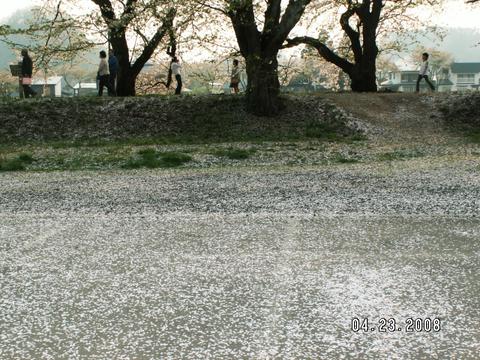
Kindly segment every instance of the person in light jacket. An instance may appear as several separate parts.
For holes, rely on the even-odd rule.
[[[435,89],[434,85],[430,82],[428,75],[429,65],[428,58],[429,60],[429,54],[427,53],[423,53],[422,56],[422,64],[419,73],[416,85],[416,92],[418,93],[420,89],[420,83],[423,78],[429,86],[432,91],[436,90]]]
[[[107,60],[107,56],[106,52],[102,50],[100,53],[100,61],[98,71],[98,77],[99,83],[98,96],[103,96],[103,92],[105,86],[109,92],[111,92],[110,85],[110,76],[109,65]]]
[[[239,88],[240,80],[240,73],[241,71],[239,67],[239,62],[237,59],[233,60],[233,66],[231,75],[231,79],[230,88],[233,89],[234,94],[238,94],[240,92]]]
[[[177,57],[174,57],[172,61],[171,67],[172,73],[175,77],[177,82],[177,85],[175,93],[177,95],[181,95],[182,87],[183,86],[181,74],[181,66]]]

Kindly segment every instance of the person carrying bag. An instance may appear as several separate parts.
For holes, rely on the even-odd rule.
[[[28,49],[22,49],[21,53],[22,57],[21,70],[23,92],[25,98],[33,97],[36,96],[36,92],[31,88],[32,82],[33,66],[33,62],[31,58],[28,53]]]

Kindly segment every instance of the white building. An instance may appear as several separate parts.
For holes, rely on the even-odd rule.
[[[63,77],[59,76],[53,76],[46,79],[42,78],[34,78],[31,86],[34,91],[39,95],[43,94],[43,96],[48,97],[61,97],[63,88]]]
[[[96,83],[89,83],[85,82],[85,83],[80,82],[73,86],[73,96],[87,96],[96,95],[98,92],[98,84]]]
[[[416,84],[419,74],[419,70],[408,70],[406,71],[400,71],[390,72],[388,75],[388,79],[380,84],[380,88],[387,89],[392,91],[405,92],[415,92],[416,88]],[[424,80],[421,81],[420,88],[421,91],[425,91],[430,88],[428,86]],[[430,80],[436,87],[436,82],[431,79]]]
[[[480,63],[458,63],[456,62],[451,64],[450,68],[438,73],[438,79],[433,79],[430,75],[430,80],[439,92],[457,91],[474,90],[478,90],[480,85]],[[418,77],[418,70],[410,70],[406,71],[397,71],[388,73],[388,79],[380,84],[380,89],[387,89],[392,91],[407,92],[414,92],[416,89],[416,84]],[[420,91],[429,91],[428,85],[423,79],[421,82]]]
[[[452,91],[479,90],[480,80],[480,63],[460,63],[454,62],[451,66],[449,70],[449,79],[453,82]]]

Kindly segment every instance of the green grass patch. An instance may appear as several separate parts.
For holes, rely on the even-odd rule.
[[[26,166],[34,162],[32,155],[25,153],[23,153],[14,158],[8,159],[1,159],[0,157],[0,172],[18,171],[22,171],[26,169]]]
[[[244,96],[209,95],[180,97],[166,96],[150,96],[130,98],[101,98],[93,97],[19,100],[4,102],[0,102],[0,114],[24,113],[23,122],[32,125],[32,131],[26,132],[19,137],[16,130],[19,125],[17,119],[9,115],[5,129],[0,140],[0,149],[13,150],[19,146],[34,146],[60,149],[89,147],[148,146],[179,144],[217,144],[239,142],[292,142],[313,139],[333,141],[354,141],[358,139],[351,130],[346,127],[344,119],[334,106],[326,104],[315,97],[315,102],[319,101],[324,113],[317,116],[308,109],[310,102],[298,96],[285,96],[283,100],[286,106],[284,111],[276,118],[263,118],[250,115],[245,112]],[[97,118],[91,114],[104,111],[104,106],[108,106],[110,116],[104,119]],[[89,136],[92,132],[96,134],[94,139]],[[68,122],[64,117],[69,113]],[[138,122],[139,127],[131,127]],[[159,112],[164,115],[159,119]]]
[[[379,160],[384,161],[406,160],[407,159],[416,158],[424,156],[424,155],[421,151],[417,150],[394,150],[396,151],[384,153],[378,156]]]
[[[30,164],[34,162],[34,159],[32,155],[27,153],[23,153],[18,156],[18,160],[25,164]]]
[[[160,156],[162,164],[163,165],[159,167],[164,167],[168,168],[177,167],[189,162],[192,161],[192,157],[188,155],[183,153],[171,152],[167,152],[165,153],[160,153]]]
[[[346,138],[345,140],[350,143],[360,142],[367,141],[368,139],[368,137],[363,134],[357,133]]]
[[[337,153],[331,158],[330,162],[331,161],[338,164],[355,164],[361,161],[360,160],[355,154],[346,153],[346,154]]]
[[[341,164],[354,164],[359,162],[359,159],[353,157],[349,157],[342,155],[339,154],[333,158],[334,162]]]
[[[247,149],[240,149],[232,148],[233,147],[226,149],[218,149],[211,153],[211,154],[216,156],[219,157],[225,157],[232,160],[245,160],[251,157],[257,150],[253,148]]]
[[[318,122],[312,122],[306,125],[305,134],[306,138],[311,138],[330,141],[337,141],[340,137],[338,133],[338,127],[331,124]]]
[[[7,160],[0,160],[0,172],[18,171],[22,171],[26,168],[24,163],[22,162],[17,158],[13,159]]]
[[[323,122],[313,121],[306,124],[305,131],[305,137],[310,139],[314,139],[322,141],[335,142],[345,142],[349,143],[363,141],[367,140],[366,136],[360,133],[345,134],[345,129],[343,124],[339,122]]]
[[[193,160],[192,157],[188,155],[183,153],[173,152],[159,152],[154,149],[150,148],[141,150],[132,158],[127,161],[128,162],[121,167],[127,169],[132,169],[147,168],[151,169],[160,168],[171,168],[178,167]]]
[[[480,144],[480,131],[473,131],[475,132],[468,133],[467,137],[468,139],[471,143]]]

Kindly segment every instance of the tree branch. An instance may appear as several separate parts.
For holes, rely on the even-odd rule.
[[[161,26],[157,30],[155,34],[151,39],[145,46],[141,54],[132,66],[133,73],[139,74],[145,64],[151,57],[158,46],[167,33],[172,29],[174,19],[176,15],[176,8],[171,8],[168,12]]]
[[[247,0],[241,3],[234,0],[228,0],[229,8],[227,13],[231,20],[242,55],[246,58],[253,53],[259,53],[261,50],[261,40],[255,19],[254,9],[252,0]]]
[[[354,7],[350,7],[342,14],[340,20],[340,24],[342,28],[350,40],[356,63],[360,62],[363,53],[361,44],[360,39],[360,35],[356,30],[352,29],[349,23],[350,18],[354,15],[356,11]]]
[[[319,40],[311,37],[296,37],[292,39],[286,39],[287,43],[283,48],[288,48],[297,46],[301,44],[305,44],[314,47],[318,51],[319,55],[327,61],[332,63],[341,68],[344,72],[348,74],[351,72],[354,65],[347,60],[341,57]]]
[[[310,0],[290,0],[284,14],[278,26],[278,29],[275,34],[271,41],[269,41],[268,47],[270,50],[279,49],[287,38],[291,31],[300,20],[302,16],[305,11],[306,6],[312,1]]]
[[[268,4],[267,3],[267,8],[265,12],[265,22],[263,32],[263,36],[267,36],[274,32],[275,27],[279,24],[281,13],[281,0],[267,0]]]

